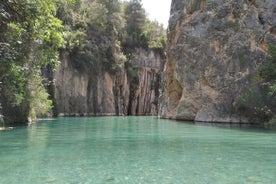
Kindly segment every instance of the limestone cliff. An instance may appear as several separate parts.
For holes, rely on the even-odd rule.
[[[160,110],[160,116],[167,118],[201,121],[222,122],[246,122],[249,120],[240,113],[238,106],[238,97],[254,83],[254,78],[257,72],[258,66],[268,58],[267,51],[268,44],[276,44],[276,0],[235,0],[231,1],[219,0],[172,0],[170,22],[169,20],[167,53],[168,55],[165,67],[165,82],[164,93]]]
[[[160,78],[161,72],[163,68],[164,63],[163,59],[160,54],[153,51],[146,52],[142,49],[136,49],[133,62],[133,67],[137,68],[139,81],[133,92],[134,93],[130,93],[130,98],[128,106],[128,115],[157,115],[158,109],[158,104],[160,84]]]
[[[80,72],[72,66],[69,56],[64,56],[60,65],[57,69],[54,75],[54,79],[55,83],[54,88],[54,93],[55,99],[59,113],[63,116],[79,116],[102,115],[157,115],[157,107],[159,92],[159,78],[163,63],[163,58],[157,53],[151,50],[138,49],[137,48],[133,54],[133,58],[131,62],[131,66],[137,73],[138,80],[136,81],[137,85],[134,85],[129,73],[125,67],[119,72],[113,73],[107,71],[100,67],[99,71]]]

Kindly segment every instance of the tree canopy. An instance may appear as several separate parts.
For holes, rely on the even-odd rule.
[[[1,12],[0,17],[0,27],[1,31],[0,42],[0,60],[1,64],[0,68],[1,94],[1,102],[3,105],[3,113],[8,116],[10,115],[17,114],[18,120],[21,121],[23,116],[25,118],[29,116],[31,110],[34,115],[42,113],[46,110],[39,111],[35,103],[32,110],[30,104],[37,96],[32,95],[30,85],[33,84],[32,78],[40,78],[40,68],[49,64],[57,64],[58,58],[58,50],[62,45],[63,40],[62,35],[63,24],[56,16],[57,5],[54,0],[45,1],[41,0],[12,0],[1,2],[0,8]],[[47,98],[47,94],[45,90],[34,87],[32,91],[37,90],[45,96],[43,101],[46,109],[51,107],[50,103]]]
[[[13,121],[27,121],[26,118],[30,117],[34,118],[38,115],[45,114],[52,106],[49,95],[45,89],[47,85],[41,74],[41,69],[50,65],[54,68],[58,65],[60,59],[65,52],[69,55],[72,65],[78,70],[82,72],[94,71],[96,73],[102,69],[114,74],[123,69],[125,63],[130,50],[136,47],[142,47],[146,49],[153,48],[164,49],[165,37],[165,30],[157,23],[149,21],[143,8],[140,0],[132,0],[128,2],[122,2],[118,0],[8,0],[1,0],[0,7],[0,90],[1,94],[0,101],[3,107],[3,114],[7,117],[13,117],[16,113],[18,118]]]

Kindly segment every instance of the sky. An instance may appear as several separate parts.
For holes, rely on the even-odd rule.
[[[165,28],[167,28],[169,16],[170,14],[170,10],[171,0],[142,0],[143,7],[144,7],[150,20],[156,21],[163,24]]]
[[[163,24],[164,28],[167,28],[168,24],[168,22],[170,14],[170,9],[171,1],[173,0],[142,0],[143,7],[144,7],[147,13],[148,18],[153,21],[156,21],[162,24]],[[128,0],[123,0],[126,1],[130,1]]]

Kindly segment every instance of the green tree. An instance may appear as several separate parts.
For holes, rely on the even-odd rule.
[[[106,30],[107,34],[110,34],[111,37],[113,37],[113,39],[117,39],[119,35],[122,31],[125,25],[125,21],[124,16],[123,18],[124,13],[122,10],[122,4],[117,0],[100,0],[100,1],[105,7],[107,11],[107,20],[106,25],[107,23]]]
[[[58,63],[58,57],[69,56],[69,60],[73,67],[82,72],[92,73],[96,76],[104,70],[109,72],[114,75],[118,74],[122,69],[127,69],[129,74],[135,70],[131,64],[131,53],[135,48],[140,47],[147,49],[158,49],[164,54],[165,32],[161,26],[156,23],[147,20],[145,11],[143,8],[140,0],[132,0],[129,2],[122,2],[118,0],[11,0],[0,0],[0,70],[0,84],[1,91],[0,102],[3,107],[3,112],[6,117],[12,117],[17,114],[15,121],[27,121],[27,117],[31,116],[33,118],[46,112],[52,106],[48,98],[53,99],[53,96],[48,96],[41,82],[45,83],[44,79],[42,79],[40,70],[45,67],[54,68]],[[137,84],[138,79],[137,72],[134,72],[133,79]]]
[[[155,22],[147,20],[146,24],[145,25],[145,29],[144,27],[143,34],[145,35],[147,42],[149,48],[157,51],[162,55],[164,56],[164,52],[166,45],[167,35],[166,37],[166,32],[163,27],[162,25],[161,25],[157,22]]]
[[[268,46],[269,50],[269,53],[271,57],[272,58],[265,63],[265,64],[260,67],[260,75],[262,78],[264,82],[270,82],[271,84],[276,82],[276,46],[274,45],[270,45]]]
[[[61,47],[63,39],[62,36],[62,23],[59,19],[55,17],[57,5],[55,0],[50,0],[46,1],[40,0],[15,0],[11,1],[1,1],[0,10],[1,10],[0,19],[0,27],[1,31],[0,42],[0,64],[0,81],[2,81],[1,100],[3,108],[3,114],[12,121],[17,122],[25,122],[29,116],[31,111],[35,107],[30,105],[33,98],[28,94],[32,93],[28,87],[29,81],[35,76],[42,67],[48,64],[54,65],[58,63],[58,48]],[[41,100],[41,104],[43,102],[48,103],[48,101]],[[18,114],[15,118],[14,114]]]
[[[125,25],[125,21],[123,16],[122,3],[116,0],[95,0],[93,1],[82,1],[77,7],[73,6],[66,8],[67,13],[60,13],[62,21],[65,17],[65,27],[67,30],[65,33],[65,49],[69,54],[72,65],[80,71],[85,71],[87,72],[92,70],[95,73],[99,72],[101,68],[114,72],[121,68],[121,61],[115,58],[125,58],[121,55],[122,53],[120,48],[121,44],[117,42],[121,32]],[[78,22],[83,22],[81,26],[75,26]],[[70,13],[70,17],[66,15]],[[74,8],[74,11],[69,10]]]
[[[144,8],[142,7],[141,0],[132,0],[126,4],[125,9],[126,29],[125,27],[126,33],[125,37],[124,35],[123,43],[125,48],[130,47],[128,48],[141,47],[147,48],[147,41],[145,35],[143,34],[144,26],[146,22],[146,14]]]

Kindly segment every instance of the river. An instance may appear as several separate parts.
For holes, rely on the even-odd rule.
[[[62,118],[43,120],[29,126],[20,126],[7,131],[0,131],[0,183],[6,184],[69,183],[86,183],[99,184],[108,183],[133,184],[137,183],[146,184],[238,184],[273,184],[276,180],[276,132],[271,130],[247,128],[236,128],[215,126],[159,119],[155,117],[84,117],[80,118]]]

